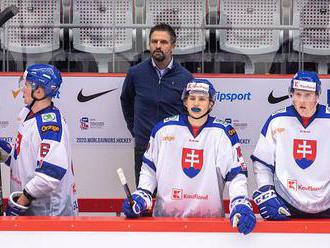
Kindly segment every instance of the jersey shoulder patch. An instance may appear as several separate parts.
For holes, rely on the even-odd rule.
[[[228,124],[228,123],[222,120],[218,119],[214,119],[213,123],[216,124],[220,124],[224,126],[227,126]]]
[[[179,121],[179,115],[175,115],[175,116],[168,117],[163,120],[164,124],[165,123],[172,121]]]
[[[56,141],[60,142],[62,134],[62,125],[61,114],[58,109],[54,108],[47,110],[39,115],[36,115],[36,121],[39,133],[42,140],[47,139]]]
[[[48,112],[50,113],[45,113],[41,114],[41,120],[43,123],[48,122],[57,122],[57,120],[56,113],[54,112]]]
[[[282,108],[282,109],[277,110],[272,113],[271,116],[274,116],[278,114],[284,113],[288,110],[286,108]]]
[[[326,107],[325,113],[328,114],[330,114],[330,108],[328,107]]]

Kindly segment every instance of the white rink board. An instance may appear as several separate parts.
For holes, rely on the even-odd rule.
[[[124,77],[92,77],[88,76],[83,77],[65,76],[61,91],[61,98],[54,101],[56,105],[62,110],[70,128],[73,145],[73,155],[79,198],[124,198],[124,194],[115,170],[119,167],[123,168],[133,191],[134,189],[133,139],[128,132],[121,110],[120,99],[121,88]],[[248,164],[249,172],[249,190],[250,194],[255,188],[255,184],[252,171],[250,157],[260,133],[261,128],[267,118],[272,112],[289,104],[290,99],[277,104],[268,103],[268,96],[273,89],[275,97],[286,95],[290,78],[247,78],[210,78],[218,92],[218,99],[212,113],[221,119],[231,120],[241,139],[243,154]],[[16,118],[23,104],[21,96],[13,97],[12,90],[17,89],[18,76],[0,76],[0,137],[6,137],[13,140],[16,135]],[[90,95],[113,89],[117,89],[91,100],[81,103],[76,99],[81,89],[84,95]],[[330,78],[322,79],[322,88],[321,103],[327,104],[327,90],[330,86]],[[4,195],[8,197],[9,169],[2,167],[3,175]],[[225,100],[220,100],[221,96],[226,96]]]
[[[268,233],[253,233],[246,236],[236,233],[207,233],[151,232],[47,232],[28,232],[22,231],[18,232],[0,231],[0,242],[3,246],[13,248],[44,248],[73,247],[86,248],[95,247],[104,248],[102,247],[135,248],[153,246],[160,248],[176,247],[185,248],[217,248],[221,247],[254,248],[269,248],[288,247],[292,246],[302,248],[319,247],[317,248],[329,247],[330,239],[330,234],[303,234],[281,233],[272,234]]]

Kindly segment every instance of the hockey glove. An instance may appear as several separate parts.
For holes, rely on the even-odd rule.
[[[127,199],[124,200],[122,209],[124,213],[127,218],[135,218],[140,216],[140,214],[152,208],[152,196],[148,192],[141,190],[136,190],[132,195],[133,204],[131,207],[130,201]]]
[[[12,147],[11,146],[9,143],[3,140],[0,140],[0,163],[1,163],[5,162],[8,158],[11,152]]]
[[[288,220],[291,215],[289,210],[286,206],[282,199],[279,198],[276,193],[274,189],[274,186],[270,185],[265,185],[258,190],[253,193],[253,198],[255,202],[258,206],[260,214],[264,219],[273,220]]]
[[[230,220],[233,227],[237,228],[239,232],[245,234],[245,235],[251,232],[254,228],[256,224],[256,218],[253,212],[251,203],[244,196],[240,196],[233,199],[230,206],[231,211],[230,212]]]
[[[24,215],[24,214],[28,208],[28,206],[24,206],[17,203],[16,202],[19,197],[24,193],[20,191],[11,193],[9,198],[8,203],[6,210],[6,216],[19,216]]]

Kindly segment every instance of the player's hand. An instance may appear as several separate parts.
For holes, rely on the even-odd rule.
[[[133,204],[131,207],[130,201],[127,199],[124,200],[122,208],[123,212],[127,218],[135,218],[140,216],[140,214],[146,211],[151,208],[152,204],[152,196],[146,192],[142,190],[136,190],[132,195]]]
[[[245,235],[251,232],[254,228],[256,224],[256,218],[253,212],[251,203],[244,196],[240,196],[233,199],[231,205],[230,220],[233,227],[237,228],[239,232],[245,234]]]
[[[17,203],[18,198],[24,193],[22,192],[13,192],[10,196],[8,202],[8,204],[6,210],[6,216],[19,216],[24,215],[24,214],[28,208],[28,206],[24,206]]]
[[[0,140],[0,163],[1,163],[5,162],[8,158],[11,152],[12,147],[11,146],[8,142],[4,140]]]
[[[289,210],[281,198],[278,197],[274,189],[274,186],[270,185],[265,185],[258,190],[253,193],[253,198],[255,202],[258,206],[260,214],[264,219],[273,220],[288,220],[291,215]]]

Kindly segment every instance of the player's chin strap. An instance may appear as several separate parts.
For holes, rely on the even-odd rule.
[[[31,93],[31,97],[33,100],[31,104],[29,105],[31,109],[32,107],[36,101],[40,101],[45,99],[49,97],[45,94],[45,96],[39,99],[35,98],[34,95],[35,90],[32,90]]]

